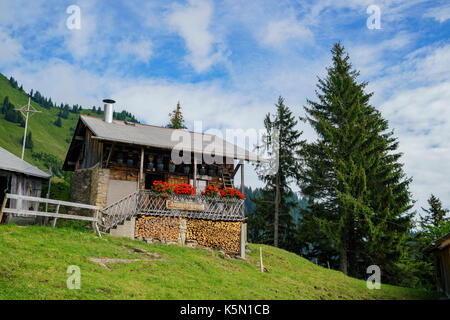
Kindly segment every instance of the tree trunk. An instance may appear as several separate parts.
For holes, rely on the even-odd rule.
[[[279,234],[278,236],[279,222],[279,205],[280,201],[279,178],[279,174],[277,171],[276,180],[276,184],[275,203],[274,224],[274,246],[277,247],[279,246],[278,242]]]
[[[347,265],[348,261],[347,260],[347,252],[346,248],[342,248],[340,252],[340,267],[339,267],[341,272],[342,272],[346,275],[348,275]]]

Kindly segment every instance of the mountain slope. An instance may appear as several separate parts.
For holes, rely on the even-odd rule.
[[[56,120],[58,116],[59,109],[55,108],[45,109],[38,104],[32,101],[32,106],[42,113],[33,114],[29,121],[28,132],[32,132],[34,145],[33,152],[44,152],[49,153],[62,160],[65,156],[68,148],[71,136],[70,132],[70,128],[75,126],[78,116],[74,114],[70,114],[68,119],[62,119],[62,127],[58,127],[53,124]],[[10,122],[5,120],[3,115],[0,115],[0,146],[20,157],[24,130],[19,124]],[[0,104],[7,95],[11,103],[17,108],[28,103],[28,97],[26,93],[16,89],[12,88],[7,78],[0,74]],[[27,149],[25,156],[25,160],[34,164],[41,165],[31,157],[31,152]]]
[[[32,132],[33,150],[26,149],[25,154],[25,160],[37,166],[47,172],[50,165],[59,171],[61,170],[62,162],[65,158],[69,146],[71,141],[73,132],[76,126],[80,113],[83,114],[101,116],[103,112],[97,113],[90,109],[83,109],[78,113],[68,112],[67,119],[61,118],[61,127],[56,126],[55,123],[62,109],[55,107],[46,108],[31,100],[31,105],[41,113],[31,115],[28,125],[28,133]],[[0,114],[0,147],[4,148],[11,152],[17,156],[21,157],[22,143],[24,128],[20,124],[10,122],[5,119],[5,115]],[[5,76],[0,73],[0,109],[6,96],[16,109],[28,103],[28,96],[25,92],[11,86],[10,82]],[[46,155],[39,157],[39,153],[45,153],[55,157],[50,164]],[[64,178],[62,172],[58,172],[59,178]],[[31,154],[35,154],[34,158]]]
[[[35,226],[21,227],[13,225],[0,225],[0,299],[419,299],[436,298],[423,291],[385,285],[381,285],[381,290],[370,290],[365,286],[367,282],[348,277],[337,271],[322,268],[295,254],[270,246],[262,245],[264,264],[269,272],[261,273],[258,266],[260,245],[250,244],[249,261],[233,260],[217,252],[212,252],[199,248],[194,249],[173,245],[151,245],[141,241],[105,236],[101,238],[96,237],[91,230],[82,230],[67,228],[52,228]],[[106,263],[106,268],[90,260],[90,258],[139,259],[154,259],[149,255],[139,252],[135,248],[158,254],[161,260],[145,261],[137,261],[129,263]],[[79,266],[81,273],[81,290],[68,290],[66,285],[67,277],[67,268],[71,265]]]

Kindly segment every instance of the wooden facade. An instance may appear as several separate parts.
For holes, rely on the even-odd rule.
[[[438,290],[444,293],[448,297],[450,298],[450,233],[435,241],[431,246],[426,249],[427,252],[433,252],[435,259],[436,281]]]
[[[134,238],[138,237],[148,241],[157,241],[148,223],[157,221],[164,222],[158,228],[159,240],[168,239],[175,228],[166,228],[167,221],[176,222],[187,227],[178,227],[178,243],[184,245],[187,240],[240,254],[241,258],[245,258],[246,231],[243,199],[211,198],[200,194],[206,186],[213,185],[219,188],[234,188],[234,177],[239,170],[241,175],[241,192],[244,193],[244,161],[255,161],[256,157],[245,150],[222,140],[217,145],[227,145],[223,153],[204,152],[196,150],[207,150],[202,140],[201,148],[174,148],[173,129],[116,121],[109,122],[93,117],[81,116],[62,169],[74,172],[71,189],[71,201],[94,205],[100,208],[100,231],[114,235]],[[171,194],[170,199],[164,199],[150,190],[155,181],[164,181],[175,186],[184,183],[194,185],[197,195],[181,195]],[[181,149],[191,153],[185,161],[176,165],[171,161],[172,151]],[[182,131],[195,141],[202,139],[204,134]],[[213,225],[215,229],[203,230],[201,236],[195,237],[197,231],[189,234],[187,230],[195,230]],[[213,164],[204,162],[204,156],[215,160]],[[192,227],[187,221],[197,221],[196,228]],[[236,161],[240,162],[235,166]]]
[[[171,149],[157,148],[118,141],[109,141],[98,138],[89,128],[79,121],[64,166],[64,170],[73,170],[76,175],[83,170],[97,167],[99,171],[107,172],[107,182],[97,192],[106,194],[106,202],[99,202],[90,198],[90,204],[103,207],[119,200],[134,190],[148,190],[156,180],[163,181],[176,185],[182,183],[192,184],[200,192],[208,185],[213,185],[221,188],[228,187],[234,187],[234,176],[239,168],[243,169],[243,164],[239,164],[236,168],[230,159],[221,158],[220,164],[209,165],[197,160],[202,157],[197,155],[196,160],[192,154],[190,163],[184,163],[173,167],[170,163]],[[81,185],[72,185],[73,193],[77,193]],[[71,200],[81,202],[81,197],[74,195]],[[79,184],[86,183],[82,179]]]
[[[6,199],[6,193],[10,193],[18,195],[37,197],[41,197],[42,184],[48,182],[48,179],[27,175],[19,172],[0,170],[0,207]],[[0,223],[7,223],[30,224],[35,223],[35,217],[24,216],[19,214],[13,215],[0,215]],[[20,210],[38,210],[38,203],[27,201],[15,200],[11,200],[9,207]]]

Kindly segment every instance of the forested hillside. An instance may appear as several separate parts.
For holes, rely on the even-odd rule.
[[[14,78],[7,79],[4,75],[0,74],[0,145],[20,158],[21,154],[25,120],[24,116],[16,109],[27,104],[29,95],[32,99],[31,104],[38,112],[31,115],[28,125],[26,149],[24,159],[47,172],[51,166],[56,182],[62,183],[70,181],[70,174],[63,172],[61,168],[80,114],[102,116],[103,112],[100,107],[91,107],[87,108],[77,105],[70,106],[62,103],[58,105],[54,103],[50,97],[46,97],[38,91],[31,89],[29,93],[25,92],[22,87]],[[124,111],[119,113],[114,113],[115,119],[137,121],[135,117],[128,112]]]

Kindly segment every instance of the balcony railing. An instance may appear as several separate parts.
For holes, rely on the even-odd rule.
[[[168,198],[164,198],[149,190],[141,190],[138,195],[137,210],[137,214],[141,214],[157,216],[172,217],[181,217],[212,220],[237,221],[241,221],[245,220],[244,211],[244,199],[216,198],[212,198],[202,195],[181,195],[171,194]]]

